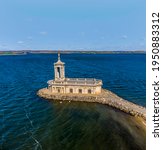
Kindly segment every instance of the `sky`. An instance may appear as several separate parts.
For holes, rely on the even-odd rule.
[[[0,50],[110,50],[114,51],[125,50],[145,50],[146,37],[146,5],[145,0],[0,0]]]

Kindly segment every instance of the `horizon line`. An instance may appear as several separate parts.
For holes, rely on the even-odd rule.
[[[26,49],[22,50],[0,50],[0,52],[8,52],[6,51],[11,52],[23,51],[21,52],[25,51],[23,52],[34,51],[44,51],[57,52],[57,51],[64,52],[64,51],[67,52],[65,51],[70,52],[77,52],[75,51],[83,52],[81,51],[86,52],[92,52],[90,51],[95,52],[146,52],[146,50],[89,50],[91,49],[82,50],[78,49],[74,50],[69,49],[67,50],[55,49],[51,50],[53,49],[50,50],[46,49],[48,50],[38,49],[34,50],[36,49],[31,50],[33,49],[29,50],[24,50]]]

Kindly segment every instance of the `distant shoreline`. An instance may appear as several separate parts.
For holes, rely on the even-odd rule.
[[[90,50],[91,51],[85,50],[64,50],[60,51],[60,53],[65,54],[74,54],[72,53],[79,54],[146,54],[146,51],[140,51],[142,50],[138,51],[101,51],[103,50],[99,51],[101,50],[94,51]],[[20,55],[35,54],[56,54],[59,52],[56,50],[16,50],[18,51],[13,50],[13,51],[11,50],[9,51],[0,51],[0,55]]]

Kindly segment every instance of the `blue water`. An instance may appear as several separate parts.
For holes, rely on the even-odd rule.
[[[95,104],[75,102],[68,103],[64,102],[62,104],[58,102],[53,102],[41,99],[35,94],[39,89],[47,86],[47,80],[52,79],[54,76],[53,64],[57,59],[57,54],[27,54],[29,55],[0,56],[0,137],[0,149],[4,150],[21,149],[25,150],[32,149],[43,149],[51,150],[55,149],[60,150],[108,150],[134,150],[145,149],[145,134],[138,124],[133,121],[131,117],[110,107],[99,104]],[[61,60],[66,63],[66,76],[68,77],[95,78],[103,80],[103,88],[108,89],[127,100],[131,101],[140,105],[145,106],[146,102],[145,101],[146,73],[145,75],[146,65],[145,54],[61,54]]]

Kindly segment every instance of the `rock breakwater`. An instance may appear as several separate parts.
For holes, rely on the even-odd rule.
[[[111,106],[112,107],[122,111],[133,116],[135,116],[143,118],[145,121],[146,119],[146,109],[143,107],[128,101],[123,99],[110,91],[106,90],[107,89],[102,89],[102,90],[101,94],[96,95],[88,94],[55,94],[51,92],[46,88],[42,88],[44,89],[40,89],[37,93],[37,95],[45,99],[53,100],[70,101],[77,101],[92,102],[99,103]]]

